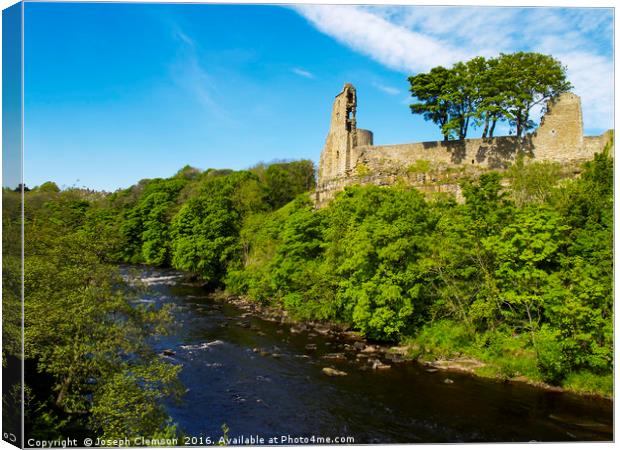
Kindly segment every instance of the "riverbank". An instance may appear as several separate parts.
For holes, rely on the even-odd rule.
[[[292,334],[307,331],[339,338],[351,342],[344,347],[364,369],[381,370],[389,370],[392,364],[413,361],[425,367],[428,372],[446,372],[446,382],[450,383],[449,373],[460,373],[504,383],[525,384],[550,392],[569,393],[583,397],[613,402],[613,397],[600,390],[553,385],[518,373],[513,376],[507,376],[500,365],[454,351],[453,355],[437,357],[430,353],[420,352],[419,344],[412,340],[394,345],[370,342],[357,332],[350,330],[348,326],[341,324],[295,320],[282,308],[271,305],[264,305],[243,296],[235,295],[222,291],[211,293],[214,299],[232,304],[245,311],[268,321],[290,325]],[[345,355],[333,354],[334,360]],[[328,367],[326,373],[331,372]]]

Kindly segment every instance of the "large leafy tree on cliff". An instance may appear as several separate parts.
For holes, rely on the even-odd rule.
[[[504,95],[503,104],[504,114],[515,128],[515,136],[522,137],[527,130],[533,128],[534,124],[530,115],[532,108],[572,88],[571,83],[566,80],[566,68],[556,59],[551,56],[537,53],[523,52],[519,52],[511,54],[501,54],[497,60],[496,81],[502,88]]]
[[[503,78],[499,72],[499,63],[497,58],[493,58],[484,61],[483,71],[479,75],[478,79],[480,83],[478,89],[480,100],[477,106],[474,116],[476,120],[476,125],[484,125],[482,134],[482,138],[493,137],[496,126],[498,122],[506,119],[504,106],[506,97],[503,82]]]
[[[444,140],[449,140],[451,132],[444,127],[449,121],[450,100],[445,97],[450,76],[450,70],[440,66],[431,69],[428,74],[422,73],[415,76],[409,77],[411,86],[410,90],[413,96],[417,98],[420,102],[410,105],[413,114],[422,114],[425,120],[429,120],[438,125],[441,129],[444,136]]]
[[[447,85],[447,89],[443,96],[449,103],[450,119],[444,127],[442,131],[452,133],[460,139],[465,139],[471,121],[476,119],[479,106],[484,97],[484,91],[482,88],[487,80],[488,68],[488,63],[486,59],[482,57],[476,57],[464,63],[460,62],[455,64],[451,70]]]
[[[465,62],[457,62],[450,70],[440,66],[434,68],[428,73],[423,73],[410,77],[410,92],[419,102],[410,105],[413,114],[422,114],[425,120],[430,120],[439,125],[445,140],[454,139],[465,139],[471,122],[480,120],[478,112],[479,106],[483,100],[485,92],[483,88],[488,85],[488,61],[482,57],[477,57]]]
[[[492,137],[498,121],[507,120],[515,129],[515,134],[520,137],[535,125],[530,116],[534,107],[570,89],[571,85],[566,79],[566,70],[559,61],[550,56],[537,53],[518,52],[511,54],[502,54],[497,58],[488,59],[477,57],[465,62],[458,62],[449,69],[439,66],[434,68],[428,73],[421,73],[409,78],[411,94],[419,101],[409,106],[413,114],[422,114],[425,120],[430,120],[439,125],[445,140],[466,138],[470,125],[479,126],[484,125],[482,137]]]

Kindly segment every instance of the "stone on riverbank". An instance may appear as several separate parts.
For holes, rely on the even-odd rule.
[[[485,366],[485,364],[480,361],[474,359],[468,358],[455,358],[448,360],[439,360],[433,361],[429,364],[432,368],[436,368],[442,370],[448,370],[460,372],[470,373],[474,373],[475,369]]]
[[[345,331],[340,334],[343,336],[343,337],[348,339],[358,341],[362,341],[363,339],[363,337],[358,333],[360,332],[350,331]]]

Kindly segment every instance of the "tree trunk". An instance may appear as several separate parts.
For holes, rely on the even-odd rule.
[[[465,139],[467,135],[469,123],[470,118],[469,115],[465,121],[462,137],[461,139]]]
[[[524,136],[526,131],[527,131],[527,126],[529,119],[529,109],[527,109],[524,114],[524,116],[522,120],[521,129],[521,133],[522,135],[518,137],[522,137]]]
[[[487,137],[487,134],[489,130],[489,118],[488,113],[485,117],[484,129],[483,130],[482,137],[483,139]]]
[[[58,407],[63,410],[62,404],[70,386],[72,381],[72,377],[70,374],[68,377],[64,379],[62,385],[55,402],[57,407]]]
[[[492,125],[489,131],[489,137],[493,137],[495,127],[498,120],[495,116],[492,121]]]

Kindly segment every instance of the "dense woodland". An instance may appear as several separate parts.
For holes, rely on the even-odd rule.
[[[309,194],[315,184],[313,163],[305,161],[264,164],[242,171],[184,168],[170,178],[144,180],[127,189],[108,194],[73,188],[62,190],[49,181],[25,193],[25,307],[27,427],[29,436],[52,437],[66,430],[87,428],[101,436],[169,436],[177,433],[161,406],[161,398],[179,396],[178,367],[165,363],[150,351],[144,339],[171,326],[169,311],[144,309],[129,303],[135,292],[119,278],[118,263],[144,264],[173,267],[199,275],[208,289],[222,289],[248,299],[285,308],[296,319],[326,321],[358,331],[371,340],[409,345],[411,356],[426,359],[467,355],[488,363],[480,374],[508,378],[521,376],[580,391],[611,395],[613,376],[613,162],[607,151],[584,164],[579,178],[561,180],[559,167],[551,163],[517,163],[504,173],[490,172],[462,182],[465,203],[459,204],[449,195],[426,196],[402,183],[391,187],[355,186],[346,188],[327,207],[316,210]],[[17,317],[19,282],[19,194],[5,189],[3,202],[5,298],[4,359],[20,352]]]

